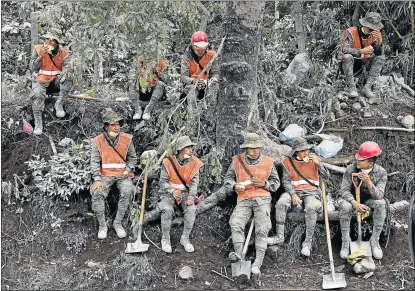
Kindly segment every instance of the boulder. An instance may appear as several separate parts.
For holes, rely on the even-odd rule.
[[[193,278],[193,272],[191,267],[187,266],[183,266],[180,270],[179,273],[179,277],[182,279],[187,280]]]

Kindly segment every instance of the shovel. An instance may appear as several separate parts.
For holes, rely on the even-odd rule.
[[[252,220],[245,243],[243,249],[242,254],[239,261],[231,264],[232,273],[232,277],[236,277],[242,275],[246,275],[250,280],[251,270],[251,261],[245,261],[245,257],[250,239],[252,232],[254,224],[254,219],[252,219]]]
[[[325,289],[331,289],[344,288],[347,284],[345,278],[345,273],[335,273],[333,258],[332,251],[330,233],[328,215],[327,204],[326,200],[325,185],[322,181],[322,191],[324,210],[325,223],[327,243],[328,247],[329,255],[330,262],[331,274],[323,275],[323,279],[322,288]]]
[[[361,221],[361,213],[359,212],[357,213],[358,233],[358,240],[354,242],[350,242],[350,247],[351,253],[359,252],[362,256],[372,257],[372,252],[370,244],[371,243],[367,241],[363,242],[362,240]],[[359,184],[356,183],[354,177],[358,177],[358,173],[352,173],[352,181],[355,187],[355,192],[356,200],[359,204],[360,202],[360,188],[362,184],[362,180],[361,179]]]
[[[127,243],[127,247],[125,251],[125,253],[135,253],[144,252],[148,251],[149,245],[150,244],[146,244],[142,243],[141,238],[143,221],[144,217],[144,213],[146,196],[147,185],[148,173],[148,166],[145,167],[144,183],[142,197],[141,208],[139,222],[139,226],[138,230],[137,239],[134,243]]]

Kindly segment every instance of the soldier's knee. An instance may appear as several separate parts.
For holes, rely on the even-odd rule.
[[[316,200],[309,203],[305,206],[305,212],[321,212],[322,208],[322,204],[321,201]]]
[[[374,200],[374,204],[373,205],[374,209],[381,209],[386,208],[386,201],[382,199],[383,200]]]
[[[286,193],[283,193],[279,199],[276,204],[276,208],[278,206],[282,207],[281,206],[289,207],[291,203],[291,198],[290,194]]]
[[[237,217],[235,217],[231,216],[229,223],[230,227],[232,231],[237,230],[239,230],[243,228],[244,227],[241,222],[241,221],[242,220]]]
[[[159,205],[159,209],[161,210],[162,214],[171,214],[171,216],[174,212],[174,210],[173,206],[167,203],[162,201]]]
[[[196,207],[193,203],[193,205],[187,206],[185,212],[188,213],[192,214],[196,213]]]
[[[343,62],[353,62],[354,60],[353,56],[350,54],[345,54],[342,59]]]

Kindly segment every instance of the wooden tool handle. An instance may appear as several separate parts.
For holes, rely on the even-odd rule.
[[[254,219],[252,219],[250,227],[248,233],[247,238],[246,238],[242,254],[242,260],[244,260],[247,250],[250,239],[253,229],[254,223]]]
[[[329,254],[329,258],[331,270],[333,278],[334,278],[335,274],[333,257],[332,250],[330,232],[329,223],[328,214],[326,197],[325,184],[326,183],[322,182],[321,185],[323,201],[324,210],[325,226],[326,232],[326,236]]]
[[[144,214],[145,205],[146,195],[147,188],[148,172],[148,164],[145,168],[144,183],[142,197],[141,207],[140,216],[139,224],[141,225],[143,224]]]

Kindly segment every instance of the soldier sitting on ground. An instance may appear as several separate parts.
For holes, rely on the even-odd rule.
[[[95,212],[99,225],[98,239],[106,239],[108,229],[105,218],[105,200],[108,196],[112,185],[116,184],[120,192],[116,216],[113,222],[113,226],[119,238],[123,238],[127,235],[122,225],[123,218],[127,210],[132,196],[134,192],[134,186],[131,179],[134,177],[133,171],[137,162],[137,158],[131,135],[119,131],[122,120],[111,108],[106,108],[102,116],[102,120],[104,124],[104,132],[93,139],[91,145],[91,170],[94,183],[91,188],[92,202],[92,210]]]
[[[353,75],[361,70],[363,66],[366,66],[369,73],[366,83],[363,88],[363,92],[367,98],[370,98],[370,103],[377,103],[378,101],[372,89],[378,79],[385,61],[385,57],[382,51],[382,35],[380,31],[383,27],[380,15],[374,12],[368,12],[366,16],[359,20],[361,26],[357,26],[351,27],[344,31],[341,38],[341,45],[338,57],[341,62],[342,68],[346,78],[346,82],[349,88],[349,93],[351,97],[357,97],[358,95],[354,81]]]
[[[387,171],[382,167],[376,163],[377,158],[382,152],[378,144],[371,141],[367,141],[362,144],[355,156],[356,162],[348,166],[343,176],[341,187],[341,197],[338,202],[340,213],[340,222],[342,237],[342,247],[340,253],[341,259],[347,259],[350,251],[350,228],[351,218],[354,210],[364,213],[367,211],[367,207],[374,209],[373,218],[373,231],[370,239],[370,243],[372,250],[373,258],[380,259],[384,256],[379,244],[379,237],[382,231],[386,215],[386,203],[384,199],[384,195],[387,179]],[[361,188],[361,199],[362,203],[358,203],[355,199],[354,185],[352,179],[352,173],[359,173],[358,178],[363,182]]]
[[[290,157],[286,157],[282,160],[283,168],[283,175],[282,182],[285,191],[277,202],[275,208],[275,216],[277,229],[277,233],[275,237],[268,237],[268,245],[281,244],[284,242],[284,230],[287,210],[293,206],[301,209],[304,201],[306,232],[306,236],[302,246],[301,253],[305,256],[310,256],[312,241],[313,236],[317,219],[317,214],[322,212],[323,208],[321,200],[321,192],[319,189],[319,175],[324,179],[328,179],[330,175],[328,171],[320,162],[320,158],[314,154],[310,154],[310,149],[314,146],[306,142],[305,138],[299,137],[293,140],[291,155]]]
[[[153,59],[145,61],[143,56],[139,56],[135,60],[133,65],[129,73],[129,82],[128,95],[133,104],[135,111],[133,118],[133,120],[149,120],[151,117],[151,112],[156,102],[161,100],[166,92],[166,86],[169,81],[169,79],[166,68],[169,62],[165,59],[161,59],[157,62]]]
[[[162,199],[158,206],[161,211],[161,218],[162,238],[161,240],[162,250],[167,253],[172,253],[170,238],[170,232],[174,211],[174,205],[175,203],[184,209],[184,226],[180,241],[180,244],[183,245],[186,252],[194,252],[194,246],[190,243],[189,238],[191,232],[194,224],[196,214],[195,199],[197,195],[197,190],[199,182],[199,170],[203,165],[202,161],[193,155],[193,146],[197,144],[192,142],[188,136],[182,136],[177,141],[176,154],[164,159],[160,175],[160,194]]]

